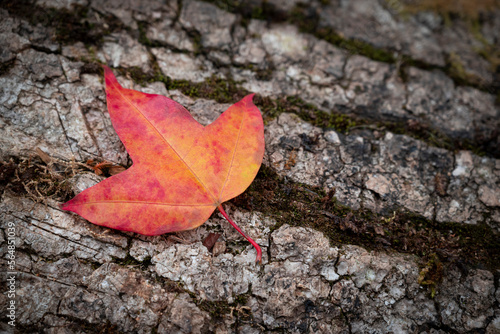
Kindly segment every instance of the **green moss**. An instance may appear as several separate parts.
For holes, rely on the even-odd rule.
[[[188,36],[189,36],[192,42],[194,50],[195,50],[194,53],[196,55],[202,53],[203,48],[201,34],[198,32],[194,30],[192,30],[188,32]]]
[[[319,109],[312,104],[306,102],[297,96],[290,96],[277,99],[273,99],[266,97],[256,96],[254,101],[263,113],[265,122],[268,122],[283,113],[293,113],[297,115],[302,119],[316,126],[324,128],[334,128],[338,131],[344,133],[348,132],[353,127],[367,123],[362,120],[354,116],[332,111],[328,113]]]
[[[390,51],[374,47],[374,46],[370,44],[360,40],[354,39],[345,39],[341,37],[334,30],[330,28],[323,28],[315,31],[315,36],[321,39],[323,39],[334,45],[346,50],[351,54],[356,54],[364,56],[373,60],[388,63],[395,63],[396,59]]]
[[[147,34],[147,23],[142,21],[139,21],[138,24],[139,37],[138,39],[139,43],[149,47],[153,47],[157,45],[155,45],[150,41],[146,34]]]
[[[146,257],[143,261],[139,261],[131,256],[130,254],[126,254],[128,255],[123,259],[121,259],[114,257],[112,262],[122,266],[131,266],[139,268],[142,270],[147,270],[148,268],[151,264],[151,258],[150,256]]]
[[[209,301],[205,300],[200,302],[197,305],[201,310],[206,312],[210,314],[211,319],[220,319],[224,317],[224,315],[229,314],[231,310],[228,302],[226,301]]]
[[[235,296],[233,304],[226,301],[217,301],[197,300],[196,295],[193,296],[195,301],[197,305],[201,310],[206,312],[210,314],[211,319],[223,319],[226,315],[230,314],[234,316],[234,317],[251,318],[251,312],[244,307],[247,303],[250,292],[249,292]]]
[[[178,89],[188,96],[195,98],[201,98],[201,97],[214,100],[221,103],[234,103],[249,93],[249,92],[238,87],[238,83],[231,79],[225,79],[213,76],[200,83],[191,83],[186,81],[176,80],[171,80],[166,82],[167,89]]]
[[[470,76],[466,71],[464,66],[458,54],[452,52],[448,56],[447,66],[448,72],[451,75],[457,80],[461,81],[462,82],[466,82],[470,80]]]
[[[431,299],[435,297],[438,285],[442,281],[443,275],[443,265],[440,260],[438,256],[433,252],[429,257],[429,259],[425,265],[421,270],[419,274],[418,281],[420,285],[428,287]]]
[[[500,72],[500,45],[494,43],[492,44],[483,36],[479,19],[475,18],[477,19],[469,20],[469,29],[473,34],[476,39],[483,45],[475,51],[480,55],[480,56],[489,62],[490,66],[490,70],[492,73],[496,73]],[[498,94],[500,96],[500,88]]]
[[[160,81],[164,83],[167,90],[179,90],[184,94],[193,98],[202,98],[211,99],[221,103],[234,103],[250,93],[239,86],[240,83],[230,78],[226,79],[215,76],[208,78],[204,81],[199,83],[195,83],[185,80],[176,80],[162,74],[159,69],[155,69],[153,73],[146,73],[138,68],[130,68],[128,69],[118,69],[118,71],[124,75],[129,75],[136,83],[144,85],[147,83]]]
[[[236,296],[235,299],[234,304],[239,305],[246,305],[248,301],[249,294],[248,293],[246,294],[241,294]]]

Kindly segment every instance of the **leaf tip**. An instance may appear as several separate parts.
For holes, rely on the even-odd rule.
[[[75,203],[74,201],[76,197],[64,203],[61,203],[58,205],[59,209],[66,211],[69,211],[77,213],[75,210]]]
[[[243,98],[243,100],[247,101],[245,102],[249,102],[253,103],[253,99],[256,94],[254,93],[252,93],[248,95]]]
[[[111,70],[107,65],[103,64],[101,64],[101,66],[105,72],[105,73],[107,72],[111,72]]]
[[[101,65],[104,71],[104,75],[106,84],[107,87],[111,85],[112,84],[119,84],[114,74],[111,69],[106,65],[102,64],[104,65]]]
[[[256,94],[254,93],[247,95],[237,103],[247,108],[257,108],[253,101],[253,97],[254,98]]]
[[[59,209],[63,210],[68,211],[68,202],[64,202],[66,203],[62,203],[58,204]]]

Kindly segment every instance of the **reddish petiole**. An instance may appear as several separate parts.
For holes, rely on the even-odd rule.
[[[222,205],[219,205],[218,208],[221,213],[237,231],[254,246],[257,252],[256,262],[261,264],[262,256],[262,251],[259,245],[252,239],[246,235],[245,234],[236,224],[236,223],[231,220],[226,213],[223,208]]]

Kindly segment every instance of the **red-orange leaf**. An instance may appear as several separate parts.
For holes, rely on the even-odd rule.
[[[207,126],[200,125],[183,106],[164,96],[149,94],[123,88],[108,67],[104,67],[105,71],[107,106],[114,127],[133,161],[133,165],[127,170],[109,178],[84,191],[63,205],[62,209],[75,212],[95,224],[147,235],[158,235],[170,232],[193,229],[204,223],[217,207],[226,218],[222,203],[240,194],[251,184],[261,164],[264,152],[263,120],[260,112],[252,102],[253,95],[247,96],[224,112],[217,120]],[[260,261],[260,249],[257,244],[243,234],[232,221],[228,219],[257,249]]]

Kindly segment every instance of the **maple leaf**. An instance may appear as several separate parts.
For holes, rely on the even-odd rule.
[[[61,206],[62,209],[74,212],[95,224],[121,230],[135,232],[146,235],[157,235],[196,228],[205,222],[216,208],[257,250],[257,262],[261,261],[261,250],[258,244],[243,233],[239,227],[228,217],[221,204],[243,192],[253,181],[262,162],[264,151],[263,121],[260,111],[252,102],[253,94],[247,96],[229,108],[215,121],[207,126],[200,125],[183,106],[166,97],[123,88],[107,66],[103,66],[105,74],[107,105],[113,126],[133,161],[133,165],[129,169],[106,179],[81,193]]]

